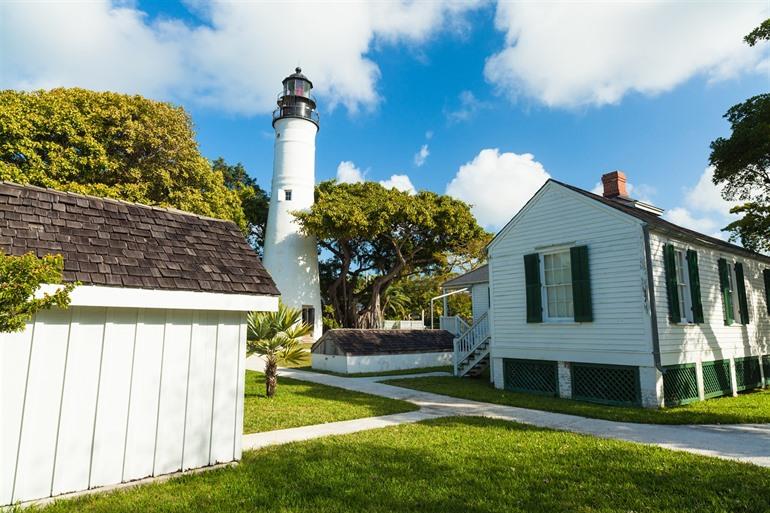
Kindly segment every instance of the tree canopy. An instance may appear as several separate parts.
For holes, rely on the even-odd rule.
[[[335,321],[345,327],[369,328],[382,326],[383,317],[383,296],[395,281],[406,276],[425,273],[444,274],[453,262],[453,257],[478,252],[479,242],[489,236],[478,225],[467,203],[424,190],[414,195],[371,182],[348,184],[331,181],[321,183],[316,190],[316,202],[309,211],[295,212],[303,233],[317,237],[323,254],[329,255],[322,263],[322,280],[325,284],[326,299],[333,309]]]
[[[71,284],[62,287],[52,294],[44,294],[41,298],[34,295],[42,284],[60,284],[62,279],[63,261],[61,255],[52,255],[38,258],[32,253],[19,256],[7,255],[0,251],[0,332],[11,332],[23,330],[27,322],[39,311],[55,307],[67,307],[70,301],[69,294],[75,285]]]
[[[232,190],[225,185],[221,170],[213,170],[211,164],[200,154],[190,116],[181,107],[136,96],[71,88],[61,88],[48,91],[25,92],[8,90],[0,91],[0,180],[4,180],[179,209],[212,217],[234,220],[245,232],[248,228],[238,191]]]
[[[246,234],[251,245],[261,254],[264,244],[264,236],[269,204],[269,196],[247,172],[245,168],[240,162],[234,165],[227,164],[221,156],[212,162],[213,171],[222,173],[226,187],[237,192],[240,198],[241,204],[248,226]]]
[[[711,143],[710,163],[714,166],[713,182],[718,185],[723,185],[723,197],[728,200],[744,201],[730,211],[743,217],[724,228],[731,232],[731,239],[740,241],[744,247],[757,251],[770,251],[770,94],[760,94],[730,108],[724,116],[730,124],[732,132],[728,138],[719,137]],[[770,39],[770,18],[744,39],[752,46],[762,39]]]

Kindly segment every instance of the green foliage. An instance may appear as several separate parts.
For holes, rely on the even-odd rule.
[[[715,167],[713,179],[714,183],[724,185],[723,193],[724,199],[746,201],[743,205],[733,208],[732,212],[744,214],[743,218],[730,224],[726,229],[732,232],[732,239],[739,239],[744,246],[755,251],[770,251],[770,94],[762,94],[754,97],[729,109],[725,116],[731,125],[732,133],[729,138],[719,138],[711,143],[710,163]]]
[[[731,125],[732,133],[729,138],[718,138],[711,143],[710,163],[715,167],[713,179],[715,184],[724,186],[723,197],[728,200],[738,200],[746,202],[733,208],[730,212],[743,215],[739,220],[732,223],[723,229],[731,232],[731,240],[739,240],[744,247],[756,251],[765,252],[770,251],[770,94],[761,94],[731,107],[724,116]],[[763,23],[744,38],[745,42],[752,46],[763,40],[770,40],[770,19],[766,19]]]
[[[276,312],[253,312],[248,316],[247,355],[255,354],[261,356],[265,361],[266,393],[267,397],[273,397],[277,386],[277,367],[279,363],[295,364],[301,362],[306,352],[300,345],[301,339],[312,332],[312,326],[301,322],[301,311],[287,306],[281,302]]]
[[[467,204],[453,198],[426,191],[413,195],[370,182],[351,184],[331,182],[322,182],[316,189],[316,202],[309,211],[295,212],[304,233],[315,236],[322,247],[332,256],[322,263],[321,270],[327,304],[333,306],[335,319],[341,326],[367,328],[382,326],[383,317],[383,296],[395,281],[406,276],[421,274],[444,274],[453,264],[458,255],[468,257],[478,251],[478,242],[488,236],[478,225]]]
[[[66,308],[70,301],[69,294],[75,285],[71,284],[62,287],[53,294],[45,294],[40,299],[33,296],[42,284],[60,284],[62,279],[63,261],[61,255],[49,255],[38,259],[32,252],[22,256],[7,255],[0,251],[0,332],[11,332],[23,330],[26,324],[37,312],[54,307]]]
[[[266,191],[259,186],[256,180],[249,176],[244,166],[240,163],[233,165],[228,165],[222,157],[212,161],[212,170],[223,175],[225,186],[239,194],[242,209],[248,224],[247,235],[250,243],[261,255],[264,244],[264,236],[269,204],[269,197]]]
[[[207,216],[233,220],[246,231],[247,225],[238,192],[227,188],[221,172],[212,170],[211,164],[200,154],[190,116],[180,107],[135,96],[73,88],[26,92],[8,90],[0,91],[0,179],[23,184],[30,184],[81,193],[179,209]]]
[[[763,21],[761,25],[756,28],[750,33],[744,37],[744,41],[750,46],[755,46],[759,42],[763,40],[770,40],[770,19],[766,19],[768,20]]]

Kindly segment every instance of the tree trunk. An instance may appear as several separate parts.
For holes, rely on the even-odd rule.
[[[277,385],[277,362],[271,359],[267,359],[265,369],[265,375],[266,397],[271,398],[275,396]]]

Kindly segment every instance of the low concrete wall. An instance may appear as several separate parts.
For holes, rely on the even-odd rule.
[[[314,369],[351,374],[413,369],[438,366],[447,366],[452,364],[452,352],[432,352],[430,353],[418,353],[396,354],[353,356],[338,356],[318,354],[312,354],[312,365]]]

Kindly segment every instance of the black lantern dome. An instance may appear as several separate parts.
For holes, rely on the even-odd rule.
[[[310,93],[313,87],[312,83],[302,72],[301,68],[297,67],[294,73],[288,76],[282,81],[283,85],[283,89],[278,98],[277,103],[278,107],[273,113],[273,126],[278,119],[293,117],[306,119],[319,126],[319,118],[316,108],[316,101]]]

